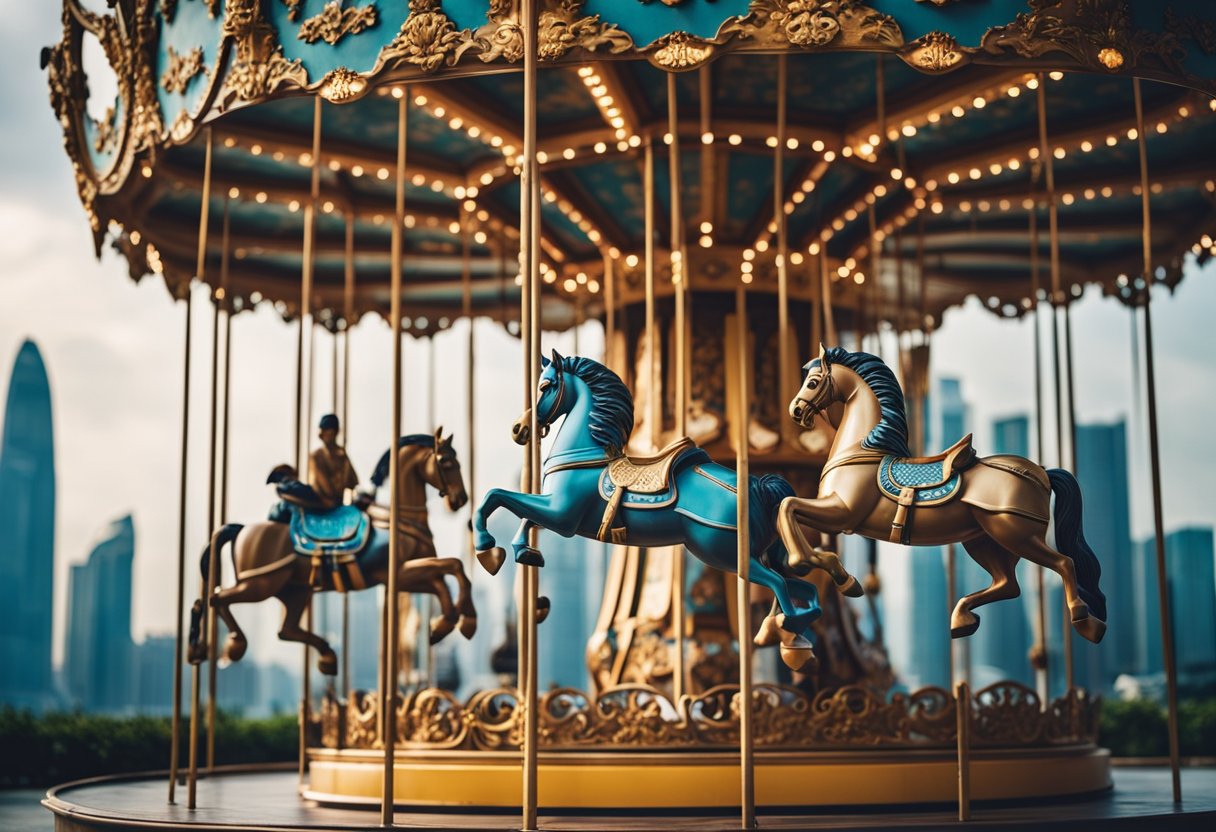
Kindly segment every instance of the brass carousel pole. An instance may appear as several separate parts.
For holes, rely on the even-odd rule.
[[[311,347],[305,358],[305,342],[312,344],[310,320],[314,262],[315,215],[320,183],[321,99],[318,95],[314,100],[312,140],[310,163],[310,198],[305,203],[303,221],[304,227],[299,331],[297,349],[296,448],[298,477],[307,477],[308,452],[307,443],[306,412],[310,410],[311,388]],[[310,647],[305,643],[302,652],[302,690],[299,727],[299,753],[298,764],[299,780],[302,785],[307,768],[307,755],[306,751],[311,702],[311,682],[309,668]],[[310,628],[312,623],[310,599],[306,626]],[[306,397],[306,371],[309,377]]]
[[[686,311],[687,293],[686,279],[687,269],[684,241],[682,194],[682,179],[676,74],[667,73],[668,127],[671,140],[669,153],[671,225],[671,259],[674,302],[674,359],[675,363],[674,430],[676,437],[683,437],[687,431],[688,390],[686,373],[688,360]],[[673,670],[673,701],[679,702],[685,690],[686,676],[685,658],[686,648],[685,617],[685,555],[683,547],[673,547],[672,626],[675,638],[675,660]]]
[[[476,496],[475,441],[475,338],[472,297],[471,254],[470,234],[471,216],[462,206],[460,215],[462,239],[462,313],[468,323],[466,383],[467,493]],[[476,500],[469,499],[470,523],[467,538],[466,569],[471,580],[475,572],[475,547],[471,521],[476,507]]]
[[[205,274],[206,251],[208,230],[213,141],[211,129],[207,128],[195,277],[202,282]],[[187,786],[189,810],[196,808],[198,736],[198,717],[200,698],[200,668],[194,663],[191,670],[191,708],[189,724],[189,762]],[[184,569],[186,483],[185,477],[186,469],[188,416],[183,416],[183,426],[181,516],[179,531],[179,559]],[[187,347],[186,400],[188,415],[189,347]],[[188,296],[187,336],[189,336],[189,294]],[[204,605],[209,605],[209,599],[203,598]]]
[[[1140,167],[1140,184],[1142,200],[1142,235],[1144,282],[1144,355],[1150,459],[1157,575],[1163,658],[1166,673],[1169,741],[1173,800],[1176,804],[1182,801],[1180,774],[1176,660],[1173,639],[1171,601],[1165,552],[1154,355],[1151,316],[1151,293],[1153,285],[1151,213],[1145,126],[1140,82],[1137,77],[1133,82]]]
[[[654,190],[654,164],[653,143],[649,135],[644,141],[643,173],[645,302],[645,324],[646,342],[649,353],[646,403],[648,411],[645,415],[649,446],[656,451],[660,448],[662,429],[662,400],[660,394],[660,369],[661,348],[659,343],[655,311]]]
[[[736,494],[737,524],[737,547],[736,616],[740,682],[739,701],[741,800],[741,829],[752,829],[755,825],[755,802],[752,695],[752,643],[750,635],[749,594],[748,583],[750,560],[749,519],[749,456],[747,426],[750,415],[748,376],[748,350],[747,303],[744,285],[740,283],[736,290],[736,345],[738,354],[737,451]]]
[[[777,239],[777,254],[776,259],[778,290],[778,376],[780,381],[776,386],[778,399],[783,395],[792,373],[792,360],[789,341],[788,246],[786,217],[784,209],[784,153],[786,145],[787,119],[787,56],[782,54],[777,57],[777,104],[776,145],[773,161],[774,178],[773,195],[773,208]],[[778,421],[782,443],[789,446],[794,440],[792,420],[781,417]],[[778,414],[783,409],[778,402]]]
[[[1045,451],[1044,428],[1044,411],[1042,389],[1041,323],[1039,293],[1040,289],[1039,268],[1040,242],[1037,218],[1037,200],[1033,200],[1029,215],[1029,227],[1031,243],[1030,260],[1032,303],[1032,313],[1034,317],[1034,366],[1037,459],[1042,463]],[[1035,642],[1030,653],[1030,662],[1036,678],[1036,689],[1043,707],[1047,706],[1050,690],[1049,663],[1046,642],[1047,625],[1045,567],[1039,565],[1034,567],[1036,595],[1036,615],[1034,621]]]
[[[401,431],[402,413],[402,314],[401,307],[408,89],[399,87],[393,90],[398,100],[395,184],[395,210],[391,238],[390,290],[390,324],[392,331],[392,388],[390,454],[390,478],[389,564],[387,572],[383,619],[381,700],[381,734],[384,757],[381,802],[381,826],[393,826],[394,800],[398,642],[399,638],[398,612],[399,510],[399,455],[396,450]]]
[[[604,364],[611,369],[618,369],[613,367],[613,353],[616,331],[615,260],[610,253],[604,253],[603,258],[605,298],[605,331]]]
[[[355,270],[354,261],[354,215],[353,207],[347,210],[345,221],[343,319],[342,338],[341,425],[343,444],[349,444],[350,334],[354,313]],[[350,699],[350,664],[349,660],[350,646],[349,632],[350,612],[350,596],[348,592],[342,594],[341,623],[341,690],[343,699]]]
[[[536,0],[522,0],[520,8],[524,49],[523,162],[521,170],[521,273],[523,280],[523,307],[527,313],[524,357],[527,411],[530,419],[525,465],[527,480],[524,491],[537,494],[540,483],[540,441],[536,409],[536,394],[540,373],[540,272],[539,268],[540,214],[540,191],[537,139],[538,6]],[[520,665],[524,721],[522,765],[522,830],[537,829],[538,761],[537,631],[538,567],[521,565],[523,594],[519,635],[523,661]],[[534,526],[530,531],[529,545],[536,546],[538,531]]]

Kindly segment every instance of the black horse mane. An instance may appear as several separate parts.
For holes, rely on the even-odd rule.
[[[633,429],[634,421],[634,411],[632,395],[619,376],[603,365],[591,359],[577,356],[570,356],[561,358],[561,371],[569,372],[583,380],[589,387],[592,397],[592,407],[588,422],[588,429],[594,441],[612,453],[619,453],[624,447]]]
[[[850,352],[840,347],[834,347],[825,351],[825,358],[829,365],[840,365],[852,370],[868,385],[880,404],[881,419],[862,443],[863,447],[870,450],[880,450],[899,457],[913,456],[907,441],[908,430],[904,396],[901,386],[890,368],[879,357],[863,352]],[[815,358],[809,366],[815,366],[819,359]]]
[[[425,434],[413,434],[400,437],[396,447],[397,451],[406,446],[434,447],[435,439],[433,435]],[[370,480],[375,487],[380,487],[389,474],[390,464],[390,454],[393,448],[385,451],[376,466]]]

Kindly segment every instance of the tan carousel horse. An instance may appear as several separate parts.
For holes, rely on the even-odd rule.
[[[903,392],[891,370],[873,354],[820,347],[820,356],[807,364],[805,382],[788,407],[792,419],[806,430],[821,426],[820,414],[835,432],[816,499],[785,498],[778,513],[779,531],[790,553],[790,569],[803,575],[813,567],[825,568],[840,587],[852,580],[836,555],[809,544],[803,526],[818,532],[849,533],[910,545],[962,544],[970,556],[992,576],[991,586],[960,598],[951,616],[951,635],[956,638],[971,635],[980,625],[976,607],[1021,594],[1014,569],[1021,557],[1057,572],[1062,578],[1073,627],[1090,642],[1099,643],[1106,630],[1106,601],[1099,587],[1100,565],[1083,536],[1081,492],[1073,475],[1062,469],[1047,469],[1013,454],[977,458],[968,435],[941,455],[912,459],[908,444]]]
[[[322,525],[309,527],[309,518],[297,509],[290,522],[262,522],[244,526],[230,523],[215,532],[201,559],[201,570],[205,580],[211,554],[230,542],[237,583],[216,592],[211,601],[230,631],[224,655],[231,661],[238,661],[246,652],[247,640],[229,607],[236,603],[256,603],[275,596],[284,606],[283,626],[278,633],[280,640],[302,642],[317,650],[319,671],[335,676],[338,666],[336,654],[324,639],[301,626],[301,617],[314,591],[361,589],[387,582],[389,506],[372,504],[366,514],[353,506],[344,506],[315,518]],[[399,571],[397,585],[401,593],[426,593],[436,596],[442,612],[431,621],[430,639],[433,644],[458,627],[464,638],[472,638],[476,629],[476,611],[472,601],[471,586],[459,557],[437,557],[426,509],[427,486],[437,489],[453,513],[466,504],[468,499],[456,452],[440,428],[434,435],[420,434],[402,437],[396,449],[398,456]],[[362,535],[362,542],[333,561],[334,544],[312,558],[299,553],[301,547],[318,541],[307,538],[310,530],[327,528],[331,530],[319,542],[348,542]],[[201,662],[208,653],[200,625],[202,603],[196,603],[191,625],[190,661]],[[380,487],[389,474],[389,450],[385,453],[370,481]],[[444,578],[454,577],[459,591],[454,603]]]

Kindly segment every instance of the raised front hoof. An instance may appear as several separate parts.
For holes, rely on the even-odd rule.
[[[225,651],[225,656],[229,662],[236,662],[240,660],[246,652],[248,644],[245,639],[234,634],[230,634],[227,641]]]
[[[515,557],[516,563],[521,565],[539,567],[544,567],[544,559],[540,551],[529,546],[519,548],[516,552]]]
[[[766,647],[773,646],[780,643],[780,627],[775,616],[769,615],[764,618],[752,642],[758,647]]]
[[[320,654],[317,664],[319,672],[326,676],[336,676],[338,671],[338,662],[336,654],[331,651]]]
[[[1076,630],[1082,637],[1091,642],[1096,644],[1101,642],[1105,634],[1107,627],[1106,623],[1093,615],[1089,615],[1082,621],[1073,621],[1073,625]]]
[[[498,574],[505,562],[506,558],[505,550],[501,547],[496,546],[489,549],[477,552],[477,559],[484,569],[492,576]]]
[[[952,621],[951,632],[951,638],[956,639],[970,636],[976,632],[979,626],[980,621],[978,616],[972,615],[969,620],[960,617],[956,620]]]
[[[455,629],[457,622],[455,618],[450,619],[444,616],[440,615],[431,619],[430,632],[429,640],[432,645],[436,644],[448,635]]]
[[[853,575],[849,574],[844,582],[837,584],[838,589],[844,596],[857,598],[865,596],[865,592],[862,585]]]
[[[536,620],[537,624],[543,623],[547,618],[551,610],[551,604],[550,599],[546,596],[538,596],[536,608]]]
[[[783,643],[780,648],[780,652],[783,663],[792,671],[810,674],[817,672],[818,668],[818,661],[809,640],[801,635],[787,643]]]
[[[466,639],[472,639],[476,632],[477,628],[477,615],[462,615],[459,620],[458,629],[462,636]]]

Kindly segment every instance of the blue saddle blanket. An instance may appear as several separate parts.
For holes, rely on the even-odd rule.
[[[885,494],[893,499],[899,499],[903,488],[909,487],[916,488],[914,499],[914,503],[940,503],[951,499],[959,490],[961,483],[961,473],[955,472],[943,482],[944,464],[942,460],[924,463],[911,462],[906,459],[889,455],[884,457],[880,464],[878,474],[878,485]]]
[[[306,512],[297,506],[292,506],[290,525],[290,533],[293,546],[298,553],[309,556],[356,554],[367,545],[370,533],[370,524],[367,514],[354,506],[343,505],[326,512]]]

